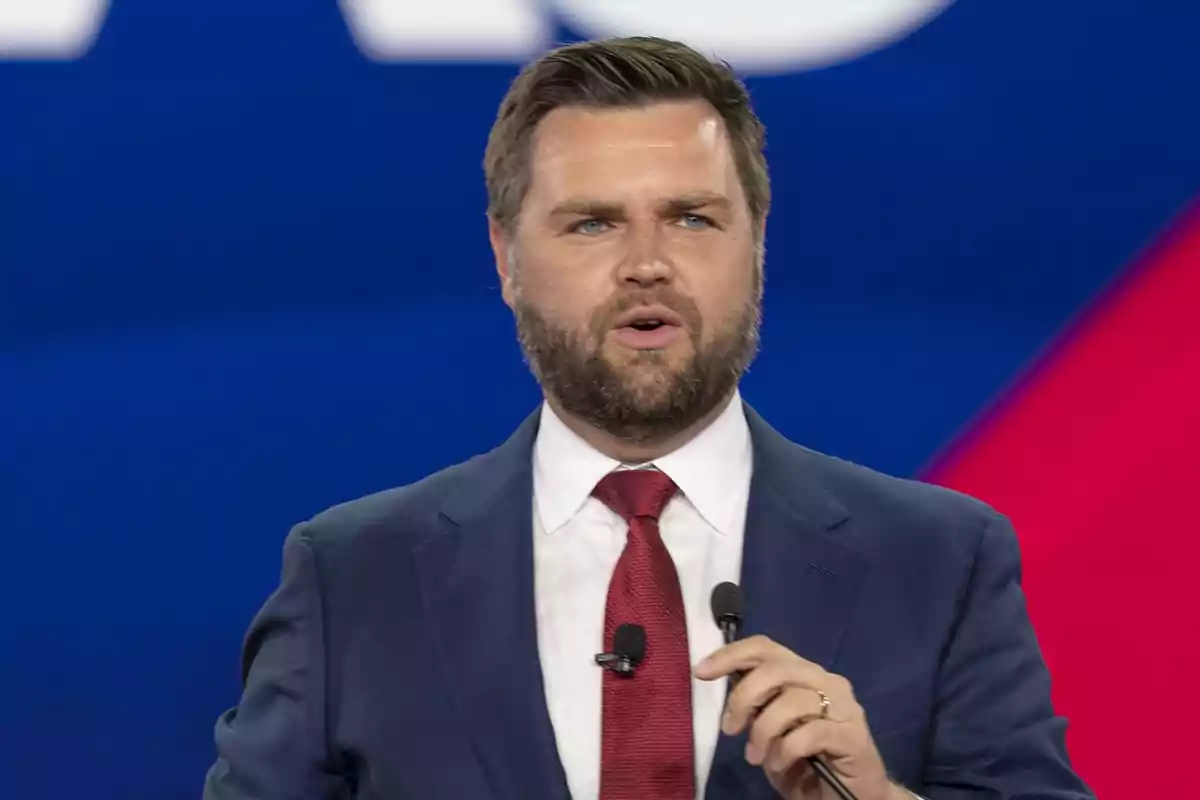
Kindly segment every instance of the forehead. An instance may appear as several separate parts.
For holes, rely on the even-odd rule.
[[[708,103],[693,101],[614,109],[567,107],[554,110],[539,124],[532,146],[530,201],[579,195],[609,200],[631,199],[648,194],[658,195],[702,191],[721,193],[733,199],[741,197],[735,162],[726,129],[718,113]]]

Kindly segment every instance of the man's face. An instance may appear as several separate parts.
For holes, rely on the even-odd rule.
[[[531,183],[515,231],[508,235],[493,224],[492,235],[507,302],[514,310],[522,349],[543,389],[566,410],[615,435],[642,443],[672,436],[709,414],[732,391],[756,351],[762,287],[760,233],[752,223],[725,128],[718,114],[704,102],[681,102],[626,109],[561,108],[548,115],[538,127],[531,154]]]

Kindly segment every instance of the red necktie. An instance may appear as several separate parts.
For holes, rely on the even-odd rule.
[[[599,482],[593,494],[629,523],[628,540],[615,568],[608,590],[604,636],[606,649],[611,651],[615,629],[624,622],[642,625],[646,634],[646,655],[631,678],[606,670],[603,677],[603,710],[600,800],[695,800],[691,669],[685,615],[677,570],[659,534],[658,517],[678,489],[667,475],[653,469],[614,471]]]

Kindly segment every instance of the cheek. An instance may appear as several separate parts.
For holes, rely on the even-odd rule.
[[[588,300],[605,297],[611,290],[612,270],[614,255],[605,243],[590,242],[584,245],[572,245],[561,242],[540,242],[535,246],[522,246],[518,260],[527,293],[552,301],[557,300],[565,306],[585,306]]]
[[[520,301],[536,310],[543,318],[557,326],[581,334],[590,334],[598,307],[596,290],[588,286],[566,269],[537,266],[523,264],[518,284]]]
[[[756,290],[757,278],[753,261],[733,264],[718,265],[710,262],[707,269],[695,274],[691,293],[705,320],[723,323],[740,318],[746,306],[753,302]]]

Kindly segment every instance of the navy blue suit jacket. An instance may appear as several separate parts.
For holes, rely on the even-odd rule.
[[[537,646],[533,588],[531,455],[539,418],[535,414],[501,447],[416,483],[335,507],[296,527],[285,541],[281,584],[254,620],[244,648],[244,696],[216,725],[218,759],[206,778],[205,800],[316,800],[325,798],[531,800],[569,796],[544,696]],[[1079,800],[1092,796],[1070,768],[1063,740],[1065,724],[1051,709],[1049,678],[1022,600],[1018,544],[1007,521],[978,501],[943,489],[890,477],[796,446],[748,409],[755,461],[742,560],[747,634],[761,633],[852,681],[889,771],[897,781],[933,800],[980,798]],[[775,797],[760,770],[744,763],[742,737],[721,737],[708,785],[708,800]]]

